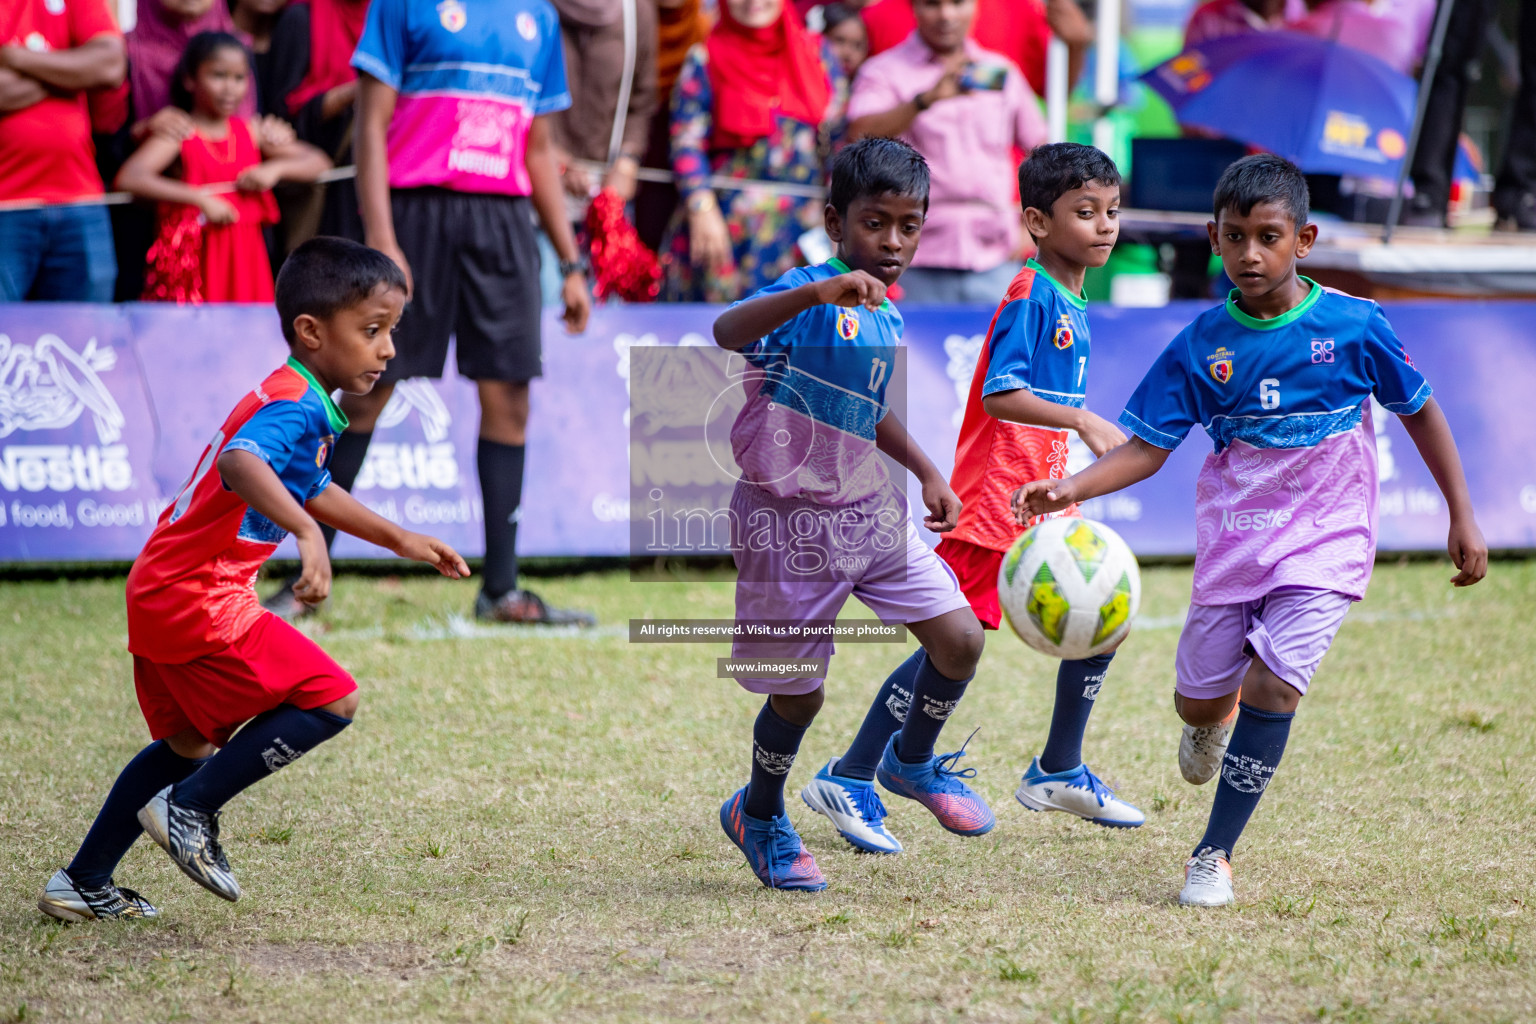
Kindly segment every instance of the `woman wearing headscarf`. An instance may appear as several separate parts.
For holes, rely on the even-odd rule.
[[[722,0],[719,22],[704,43],[693,47],[685,60],[674,92],[672,112],[672,165],[684,203],[669,229],[664,258],[666,273],[664,296],[669,301],[729,302],[769,283],[802,261],[797,242],[802,233],[819,225],[824,201],[757,187],[712,189],[710,175],[809,186],[822,185],[833,148],[843,126],[848,85],[827,45],[809,32],[782,0]]]
[[[673,91],[688,52],[707,37],[711,24],[700,0],[655,0],[657,21],[656,86],[658,112],[651,120],[647,150],[642,162],[645,167],[665,170],[671,167],[671,124],[669,114]],[[642,241],[651,250],[659,249],[665,232],[679,201],[679,193],[672,183],[644,182],[639,185],[635,201],[635,224]]]

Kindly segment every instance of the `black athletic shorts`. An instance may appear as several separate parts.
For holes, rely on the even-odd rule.
[[[391,198],[396,238],[411,268],[414,286],[413,296],[394,335],[396,353],[382,378],[390,382],[415,377],[442,377],[451,335],[456,337],[458,372],[472,380],[527,381],[542,375],[540,324],[540,259],[529,200],[525,197],[468,193],[430,187],[393,190]]]

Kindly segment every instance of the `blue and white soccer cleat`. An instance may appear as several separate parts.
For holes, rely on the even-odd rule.
[[[778,816],[770,820],[754,818],[744,813],[745,787],[736,792],[721,808],[720,819],[723,830],[747,858],[749,866],[766,887],[785,890],[818,891],[825,889],[827,884],[813,857],[805,848],[787,816]]]
[[[1026,808],[1035,811],[1064,811],[1103,826],[1118,828],[1133,828],[1144,824],[1145,816],[1138,808],[1122,800],[1083,764],[1074,769],[1056,773],[1044,773],[1036,757],[1024,775],[1015,794],[1016,800]]]
[[[897,733],[888,742],[875,775],[881,785],[896,795],[917,801],[930,810],[945,829],[961,836],[976,836],[990,831],[995,826],[995,817],[986,802],[962,780],[976,776],[975,768],[956,771],[953,766],[965,755],[964,743],[960,750],[943,756],[934,756],[919,765],[901,762],[896,754]]]
[[[842,777],[834,774],[838,759],[834,758],[822,768],[800,794],[804,803],[814,811],[828,817],[847,842],[856,849],[869,853],[896,854],[902,852],[903,846],[885,828],[883,822],[888,813],[872,782]]]

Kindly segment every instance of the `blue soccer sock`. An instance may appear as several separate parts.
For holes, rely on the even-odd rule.
[[[210,814],[217,812],[234,796],[341,732],[352,720],[322,709],[306,710],[283,704],[251,720],[200,771],[175,786],[172,799],[187,808]]]
[[[788,774],[791,769],[808,726],[796,726],[774,712],[771,699],[766,700],[755,722],[753,734],[753,755],[750,779],[744,802],[744,812],[750,817],[766,820],[785,814],[784,793]]]
[[[142,832],[136,813],[159,791],[190,776],[207,760],[182,758],[163,740],[157,740],[140,751],[122,770],[80,847],[67,869],[71,878],[82,888],[102,888],[110,880],[119,862]]]
[[[903,763],[920,764],[934,756],[934,746],[947,719],[958,704],[973,676],[962,680],[951,679],[939,672],[925,656],[914,678],[912,703],[896,740],[897,756]]]
[[[842,777],[871,781],[891,735],[901,729],[913,698],[915,679],[921,665],[926,664],[926,652],[921,648],[899,665],[889,676],[877,694],[852,743],[837,763],[836,774]]]
[[[1109,665],[1114,655],[1110,652],[1082,660],[1061,662],[1058,671],[1055,700],[1047,741],[1039,759],[1041,769],[1048,774],[1075,769],[1082,764],[1081,747],[1087,725]]]
[[[1235,845],[1280,763],[1295,713],[1265,711],[1240,702],[1239,712],[1223,762],[1216,792],[1206,831],[1195,852],[1207,846],[1223,850],[1230,860]]]

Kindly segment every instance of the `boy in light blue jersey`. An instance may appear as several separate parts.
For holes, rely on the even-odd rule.
[[[879,736],[884,752],[875,776],[888,791],[924,804],[951,833],[979,836],[994,827],[992,811],[952,767],[963,752],[937,757],[933,745],[973,674],[982,649],[982,631],[953,574],[918,537],[901,494],[879,456],[884,452],[921,480],[929,530],[953,530],[961,505],[937,468],[909,437],[885,398],[903,328],[900,315],[884,296],[915,253],[927,205],[928,171],[922,157],[904,143],[871,137],[841,151],[834,166],[825,227],[839,254],[826,264],[797,269],[726,311],[715,323],[716,341],[747,359],[746,401],[731,430],[732,451],[741,472],[731,500],[738,626],[831,623],[850,595],[856,595],[885,622],[906,624],[924,648],[905,722]],[[750,782],[721,806],[720,823],[764,885],[775,889],[820,890],[827,883],[785,813],[783,793],[801,741],[824,700],[823,679],[833,643],[818,637],[760,642],[743,635],[733,652],[737,658],[782,659],[794,666],[786,672],[743,671],[736,677],[744,689],[769,696],[755,722]],[[891,854],[903,849],[884,827],[885,809],[870,779],[840,778],[833,758],[801,796],[812,809],[827,816],[856,849]]]
[[[1370,398],[1397,414],[1436,480],[1451,512],[1448,551],[1458,569],[1455,586],[1472,585],[1486,574],[1487,550],[1473,513],[1453,437],[1428,387],[1376,303],[1327,290],[1296,272],[1316,238],[1305,182],[1296,166],[1276,156],[1259,154],[1229,166],[1216,188],[1210,242],[1236,286],[1225,305],[1203,313],[1173,340],[1140,383],[1119,421],[1135,436],[1092,466],[1065,480],[1036,480],[1015,491],[1013,505],[1020,520],[1121,489],[1155,473],[1192,427],[1202,424],[1216,447],[1200,471],[1196,492],[1196,558],[1191,606],[1176,656],[1176,707],[1185,724],[1178,758],[1185,779],[1198,785],[1221,773],[1205,835],[1188,858],[1180,904],[1216,907],[1234,902],[1230,861],[1234,846],[1279,765],[1295,711],[1352,602],[1363,599],[1371,572],[1376,542],[1377,466]]]

